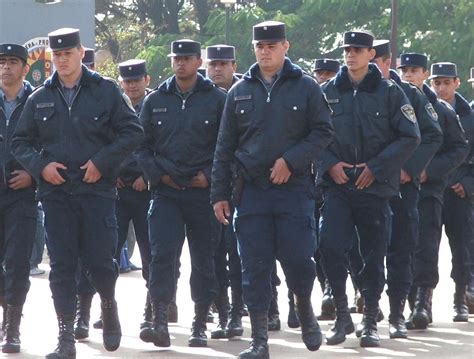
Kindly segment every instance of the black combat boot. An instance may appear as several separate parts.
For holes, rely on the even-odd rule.
[[[409,294],[407,299],[410,311],[410,314],[408,318],[405,322],[405,325],[408,331],[409,330],[415,329],[412,321],[415,304],[416,297],[417,287],[413,286],[411,286]]]
[[[153,324],[153,317],[151,301],[149,292],[147,291],[146,301],[144,309],[144,320],[140,325],[140,331],[144,328],[152,328]]]
[[[76,299],[76,310],[75,327],[74,331],[75,339],[79,340],[87,338],[89,334],[90,310],[93,297],[92,295],[78,295]]]
[[[145,327],[141,329],[140,334],[140,339],[145,342],[152,343],[156,346],[161,347],[170,347],[170,338],[168,330],[168,303],[156,301],[152,302],[153,322],[152,327]]]
[[[474,278],[473,278],[467,288],[466,293],[466,303],[468,307],[469,314],[474,314]]]
[[[364,306],[364,310],[362,322],[362,331],[360,339],[360,347],[380,347],[380,341],[377,330],[377,321],[376,321],[379,310],[378,305],[374,305],[368,306],[366,301]]]
[[[336,317],[336,315],[334,299],[331,288],[327,279],[326,279],[321,305],[321,313],[318,317],[317,319],[322,321],[329,320],[334,320]]]
[[[357,324],[355,332],[357,338],[359,338],[361,337],[364,326],[364,324],[362,320],[359,324]],[[384,315],[382,311],[379,306],[378,311],[376,317],[376,322],[380,322],[384,319]]]
[[[429,317],[430,297],[432,292],[432,288],[426,287],[418,287],[417,289],[414,312],[413,310],[412,322],[415,329],[426,329],[430,321]]]
[[[302,335],[302,339],[305,345],[309,351],[314,351],[318,350],[322,342],[322,336],[320,328],[316,318],[314,314],[311,302],[311,296],[307,296],[305,297],[296,297],[296,306],[299,320],[301,325]]]
[[[193,347],[207,347],[207,336],[205,332],[207,328],[206,327],[206,319],[209,312],[210,304],[195,304],[194,308],[195,314],[192,325],[191,334],[188,340],[188,346]]]
[[[17,306],[7,305],[6,326],[5,330],[6,334],[2,350],[3,353],[19,353],[21,344],[20,339],[20,334],[19,330],[22,314],[23,305]]]
[[[268,331],[279,331],[281,328],[281,324],[279,316],[278,299],[278,292],[276,286],[273,286],[272,297],[268,313]]]
[[[227,326],[229,310],[229,298],[227,292],[227,287],[226,291],[221,293],[215,300],[215,304],[217,309],[219,319],[217,327],[211,331],[211,339],[220,339],[227,338],[226,328]]]
[[[454,305],[453,307],[454,311],[453,322],[468,322],[469,317],[469,313],[468,308],[466,304],[466,300],[465,296],[466,292],[466,285],[460,285],[456,284],[454,298]],[[7,334],[8,336],[8,329]]]
[[[236,336],[242,336],[243,334],[242,318],[243,314],[243,306],[244,308],[242,297],[242,293],[240,292],[235,293],[233,290],[231,294],[232,296],[232,302],[230,310],[230,317],[229,321],[227,325],[226,332],[228,338],[232,338]]]
[[[118,310],[116,301],[113,299],[109,299],[107,300],[102,300],[101,305],[103,328],[103,342],[104,348],[108,351],[114,351],[118,349],[120,345],[122,333],[118,315]]]
[[[58,328],[59,326],[58,344],[55,350],[51,353],[46,356],[46,359],[76,359],[76,353],[74,333],[74,314],[69,316],[58,316]]]
[[[345,294],[342,298],[334,298],[336,309],[336,319],[335,323],[331,329],[327,332],[326,337],[326,345],[336,345],[341,343],[346,340],[346,336],[354,332],[354,325],[350,313],[348,306],[348,300]]]
[[[252,340],[250,344],[249,348],[243,351],[239,354],[238,359],[269,359],[268,336],[268,312],[254,312],[250,311],[249,313],[251,325],[252,335],[251,333]]]
[[[298,317],[295,308],[294,293],[290,290],[288,290],[289,308],[288,318],[288,322],[287,323],[289,328],[298,328],[300,325]]]
[[[402,338],[407,338],[407,329],[405,323],[404,311],[406,299],[393,296],[389,296],[390,309],[389,320],[389,337],[393,339]]]

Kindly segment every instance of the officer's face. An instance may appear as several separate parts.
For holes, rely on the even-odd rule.
[[[460,82],[458,78],[444,77],[439,77],[431,80],[431,84],[438,97],[448,102],[452,102],[454,98],[455,92],[459,86]]]
[[[53,51],[52,56],[52,60],[55,67],[60,77],[64,78],[75,77],[80,74],[81,70],[82,59],[84,55],[84,51],[83,47],[73,47],[75,48],[64,49],[66,50]]]
[[[254,45],[254,49],[256,57],[257,62],[261,70],[268,72],[275,72],[282,68],[284,62],[285,56],[289,48],[289,41],[280,41],[278,42],[259,42]]]
[[[408,82],[416,86],[421,89],[423,86],[424,82],[428,77],[429,73],[424,68],[420,67],[405,66],[401,70],[402,73],[401,76],[403,80]]]
[[[202,65],[202,59],[194,55],[190,56],[180,56],[172,57],[172,65],[173,71],[177,79],[182,80],[188,80],[193,78],[196,76],[198,68]]]
[[[318,83],[319,84],[321,84],[334,77],[335,75],[336,77],[336,72],[325,70],[316,70],[318,71],[314,71],[314,77]]]
[[[236,68],[236,64],[232,61],[227,61],[215,60],[209,62],[207,68],[207,77],[211,79],[217,86],[222,87],[228,89],[232,83],[233,78],[233,74],[235,73]]]
[[[25,64],[20,58],[12,56],[0,56],[0,84],[3,84],[5,86],[9,86],[17,84],[22,81],[27,74],[29,70],[29,65]]]
[[[146,88],[150,81],[150,77],[147,75],[138,79],[124,80],[120,81],[121,86],[125,93],[130,99],[134,103],[138,102],[145,96]]]
[[[344,47],[344,56],[345,62],[349,70],[354,72],[362,70],[366,68],[371,60],[375,57],[375,50],[373,49],[354,47]]]

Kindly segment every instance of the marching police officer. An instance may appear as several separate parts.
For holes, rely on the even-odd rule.
[[[313,73],[314,77],[319,84],[323,83],[334,77],[339,70],[340,64],[338,60],[331,59],[327,58],[320,59],[316,59],[314,65],[313,69]]]
[[[144,328],[139,335],[141,339],[161,347],[171,346],[167,323],[167,308],[176,290],[176,266],[186,234],[189,244],[192,268],[191,279],[191,295],[195,305],[195,315],[192,326],[192,333],[188,342],[189,346],[207,346],[206,319],[209,308],[216,295],[216,283],[213,256],[217,244],[214,218],[209,201],[210,174],[220,118],[225,100],[225,93],[213,83],[196,72],[202,63],[200,42],[184,39],[172,42],[170,56],[174,74],[146,97],[140,116],[145,132],[145,141],[136,153],[138,161],[152,189],[152,202],[149,213],[149,229],[152,253],[152,261],[150,267],[150,292],[153,311],[153,328]]]
[[[374,47],[376,53],[373,62],[379,67],[384,78],[390,78],[402,88],[414,109],[421,135],[421,142],[411,157],[403,164],[400,175],[400,193],[390,199],[390,206],[393,213],[391,235],[390,241],[387,252],[386,264],[387,268],[387,293],[389,297],[390,310],[389,321],[389,338],[407,338],[407,331],[403,314],[406,300],[413,280],[412,269],[412,257],[418,237],[418,222],[419,178],[421,173],[429,163],[442,143],[442,133],[435,110],[422,91],[407,82],[401,80],[399,76],[394,70],[390,70],[391,63],[390,40],[374,40]]]
[[[433,158],[420,175],[421,190],[418,206],[419,216],[419,233],[413,260],[413,284],[408,298],[410,307],[412,312],[406,324],[408,329],[424,329],[428,325],[431,315],[431,298],[432,291],[416,288],[426,283],[424,272],[419,266],[424,267],[426,263],[431,263],[437,256],[439,244],[441,238],[443,221],[442,216],[443,194],[448,182],[449,175],[462,163],[469,149],[465,139],[464,132],[458,122],[456,114],[449,104],[443,100],[437,99],[435,94],[424,82],[429,76],[427,69],[427,56],[417,53],[405,53],[400,56],[401,62],[399,69],[401,69],[403,79],[416,86],[424,92],[432,106],[443,133],[443,142]],[[432,276],[432,265],[428,265],[428,276]],[[428,111],[432,111],[429,106]]]
[[[233,46],[219,44],[219,45],[208,46],[206,50],[207,68],[206,66],[207,77],[213,81],[218,86],[228,91],[231,87],[234,84],[239,80],[235,75],[237,67],[235,56],[235,47]]]
[[[380,346],[377,330],[376,319],[379,310],[378,304],[384,284],[384,256],[389,237],[391,221],[389,199],[398,193],[401,167],[413,152],[420,141],[420,135],[414,111],[400,87],[390,80],[384,80],[376,65],[369,63],[375,55],[372,34],[362,31],[349,31],[344,34],[343,48],[346,65],[341,68],[337,75],[324,86],[325,93],[333,112],[332,117],[335,128],[335,139],[324,153],[321,172],[329,187],[325,191],[325,203],[322,211],[321,232],[321,247],[323,266],[333,292],[337,316],[335,324],[326,335],[327,344],[334,345],[343,342],[346,336],[354,330],[348,307],[345,287],[347,276],[346,255],[354,245],[354,227],[358,231],[360,252],[365,265],[358,274],[361,293],[364,298],[363,328],[360,343],[362,347]]]
[[[24,107],[27,97],[32,93],[33,89],[29,82],[24,80],[30,68],[27,63],[28,53],[24,47],[16,44],[6,43],[0,45],[0,140],[1,144],[0,217],[1,232],[0,237],[0,255],[3,263],[0,267],[0,304],[3,308],[3,326],[2,330],[6,330],[6,335],[2,349],[2,353],[16,353],[20,351],[20,334],[19,330],[23,306],[30,287],[29,275],[30,265],[30,257],[35,239],[37,210],[37,202],[34,195],[35,189],[35,184],[30,174],[14,158],[11,153],[11,142],[13,133]]]
[[[132,153],[130,154],[120,166],[119,175],[117,179],[118,196],[116,211],[118,227],[118,246],[115,254],[115,258],[119,263],[122,249],[127,237],[130,220],[133,224],[142,263],[142,275],[145,280],[147,289],[149,286],[149,265],[151,261],[151,253],[148,226],[147,215],[150,202],[150,193],[142,171]],[[119,78],[120,84],[125,93],[130,99],[135,111],[139,114],[145,97],[151,90],[146,89],[150,81],[150,77],[147,72],[145,60],[141,60],[133,59],[120,63],[119,66],[120,77]],[[152,321],[152,313],[149,294],[147,293],[144,315],[144,321],[141,325],[141,329],[146,326],[150,326]]]
[[[470,279],[470,255],[469,246],[473,236],[472,205],[472,199],[474,195],[474,164],[473,160],[474,150],[474,115],[468,103],[456,90],[459,85],[456,64],[447,62],[440,62],[431,65],[431,85],[437,96],[447,102],[453,107],[457,114],[470,146],[470,151],[462,164],[451,175],[448,179],[448,185],[444,191],[442,218],[453,256],[451,276],[455,282],[454,307],[453,321],[468,321],[468,310],[465,299],[466,289]],[[431,295],[439,280],[438,267],[439,236],[434,237],[424,241],[420,240],[415,259],[415,284],[417,288],[416,306],[414,311],[412,320],[415,327],[425,328],[431,321]]]
[[[79,259],[89,272],[94,286],[100,294],[103,324],[103,342],[106,350],[113,351],[120,346],[121,332],[114,292],[117,275],[117,265],[113,257],[117,242],[117,223],[115,215],[116,181],[119,166],[127,154],[134,150],[143,138],[143,133],[133,109],[129,108],[116,85],[80,64],[85,51],[80,42],[79,29],[62,28],[48,34],[52,57],[56,70],[43,86],[33,93],[28,99],[13,138],[12,147],[15,156],[38,182],[38,197],[42,202],[45,214],[45,227],[48,239],[47,245],[50,256],[50,285],[59,325],[58,347],[46,358],[74,358],[76,353],[73,332],[76,291],[75,273]],[[40,148],[34,148],[37,140]]]
[[[235,207],[234,226],[241,256],[244,300],[248,307],[252,329],[252,341],[249,348],[240,353],[239,358],[268,358],[268,309],[272,298],[271,277],[275,259],[279,260],[285,272],[288,286],[295,294],[303,341],[308,349],[312,351],[319,349],[322,338],[319,326],[314,315],[310,299],[315,275],[315,266],[312,257],[316,247],[313,190],[311,171],[312,160],[317,159],[332,138],[332,128],[328,107],[317,83],[286,57],[289,46],[286,36],[284,22],[267,21],[253,26],[253,42],[257,63],[251,66],[241,81],[234,85],[229,92],[220,127],[213,168],[211,198],[216,216],[221,223],[228,225],[230,218],[232,167],[235,167],[233,203]]]

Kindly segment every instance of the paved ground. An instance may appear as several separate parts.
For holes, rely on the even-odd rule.
[[[469,323],[454,324],[451,320],[452,312],[452,297],[454,286],[449,276],[450,270],[450,252],[445,239],[442,241],[440,271],[441,281],[434,295],[434,324],[426,331],[412,331],[408,340],[388,340],[388,325],[385,319],[379,326],[383,347],[370,349],[361,349],[354,333],[341,345],[331,347],[323,345],[318,352],[308,352],[300,341],[300,331],[289,329],[286,325],[287,308],[286,297],[286,288],[284,284],[280,287],[280,308],[283,327],[281,331],[270,335],[271,358],[278,358],[397,358],[401,357],[444,358],[474,358],[474,319],[472,315]],[[232,340],[210,340],[208,348],[188,348],[187,341],[192,315],[193,305],[189,293],[189,265],[188,252],[184,249],[182,261],[182,275],[180,280],[178,294],[179,324],[169,326],[172,337],[172,345],[169,349],[163,350],[140,341],[138,335],[145,295],[144,283],[138,272],[121,275],[117,285],[117,296],[123,331],[122,347],[117,351],[110,354],[103,349],[100,331],[92,329],[89,340],[77,344],[78,358],[231,358],[247,347],[250,333],[248,318],[244,318],[245,331],[242,339]],[[10,356],[16,358],[41,358],[56,346],[57,329],[47,274],[32,279],[32,286],[25,307],[22,325],[22,354]],[[98,318],[99,310],[98,298],[94,298],[92,314],[93,319]],[[314,294],[315,310],[319,307],[321,294],[318,288]],[[382,308],[387,314],[388,306],[385,294],[382,301]],[[324,332],[329,328],[330,322],[320,322]],[[352,316],[355,322],[360,321],[361,315],[357,314]],[[207,328],[213,328],[215,324],[210,324]],[[134,263],[139,263],[138,259],[134,258]],[[45,263],[41,268],[48,269]]]

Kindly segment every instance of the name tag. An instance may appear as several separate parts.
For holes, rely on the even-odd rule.
[[[37,105],[36,103],[36,108],[40,109],[43,108],[49,108],[54,107],[55,103],[38,103]]]
[[[167,112],[167,108],[153,108],[152,111],[154,113],[163,113]]]
[[[340,100],[338,98],[336,99],[331,99],[327,98],[327,102],[330,104],[334,104],[339,103]]]
[[[239,95],[241,96],[236,96],[234,97],[234,101],[250,100],[252,99],[252,95]]]

